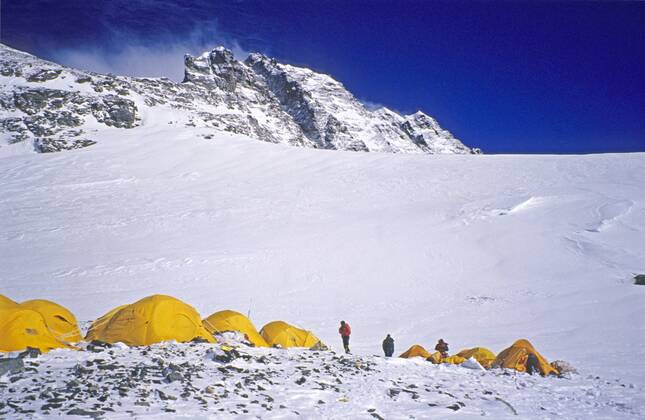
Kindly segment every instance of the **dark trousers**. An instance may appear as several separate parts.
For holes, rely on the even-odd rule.
[[[342,336],[342,338],[344,349],[346,353],[350,353],[349,345],[349,341],[350,337],[348,336]]]

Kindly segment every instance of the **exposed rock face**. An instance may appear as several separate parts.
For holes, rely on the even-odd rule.
[[[635,276],[634,277],[634,284],[637,285],[641,285],[645,286],[645,274],[640,274]]]
[[[123,99],[113,95],[102,97],[101,101],[96,101],[91,104],[92,113],[97,121],[106,125],[121,128],[131,128],[135,126],[137,109],[133,101],[127,99]]]
[[[464,145],[422,111],[406,117],[384,108],[371,112],[337,81],[326,75],[278,62],[261,54],[250,54],[245,61],[237,61],[231,51],[220,46],[197,57],[185,56],[185,77],[182,83],[174,83],[166,79],[132,78],[98,74],[71,69],[48,62],[0,44],[0,75],[5,81],[0,89],[0,133],[5,139],[5,144],[32,141],[36,151],[47,152],[84,147],[95,143],[90,132],[96,132],[101,126],[126,129],[140,126],[142,110],[158,107],[170,108],[179,121],[163,120],[162,124],[178,123],[193,127],[204,127],[246,135],[263,141],[324,149],[403,153],[445,153],[462,154],[480,152]]]

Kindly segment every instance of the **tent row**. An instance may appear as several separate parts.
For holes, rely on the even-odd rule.
[[[443,357],[440,352],[429,353],[424,347],[417,345],[413,345],[405,352],[399,356],[403,358],[408,358],[421,357],[430,362],[437,364],[443,364],[441,363],[460,365],[473,358],[485,369],[489,369],[498,367],[512,369],[522,372],[526,372],[529,358],[534,358],[541,375],[558,374],[558,370],[541,355],[527,339],[519,339],[510,346],[496,355],[489,349],[482,347],[476,347],[463,350],[454,355]]]
[[[250,344],[259,347],[296,347],[319,348],[324,347],[323,343],[310,331],[298,328],[283,321],[274,321],[267,324],[258,332],[252,322],[241,313],[229,310],[219,311],[202,320],[196,309],[178,299],[163,295],[152,295],[133,303],[116,307],[92,323],[84,341],[98,340],[109,343],[121,342],[131,346],[142,346],[170,340],[186,342],[198,339],[213,343],[216,341],[214,335],[231,331],[241,333]],[[69,310],[53,302],[44,300],[35,300],[24,302],[19,304],[0,294],[0,351],[6,352],[23,350],[30,346],[44,352],[57,348],[76,348],[72,345],[83,340],[76,318]]]
[[[212,343],[216,342],[215,336],[228,332],[236,332],[242,334],[247,342],[257,347],[291,347],[324,348],[324,344],[310,331],[298,328],[283,321],[274,321],[266,324],[259,332],[247,317],[240,313],[230,310],[219,311],[202,320],[196,309],[178,299],[163,295],[152,295],[133,303],[116,307],[92,323],[84,339],[88,341],[98,340],[109,343],[121,342],[131,346],[142,346],[170,340],[185,342],[197,339]],[[75,349],[74,344],[83,340],[76,317],[65,307],[47,300],[31,300],[18,303],[0,294],[0,352],[20,351],[30,347],[45,352],[57,348],[68,348]],[[541,374],[546,375],[559,372],[526,340],[522,339],[496,355],[487,348],[477,347],[463,350],[453,356],[443,357],[440,352],[431,353],[419,345],[414,345],[400,356],[404,358],[421,357],[435,364],[446,363],[460,365],[473,358],[484,368],[501,367],[514,369],[522,372],[526,371],[528,359],[536,360]]]

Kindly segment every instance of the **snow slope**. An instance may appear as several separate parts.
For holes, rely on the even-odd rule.
[[[15,300],[50,298],[67,306],[82,320],[92,320],[116,306],[155,293],[171,294],[193,304],[204,316],[226,307],[248,313],[258,327],[278,318],[312,330],[322,339],[338,349],[337,324],[343,318],[353,326],[352,349],[358,355],[378,354],[386,332],[395,337],[397,355],[415,342],[431,348],[439,337],[449,342],[452,350],[479,345],[498,351],[525,336],[548,358],[568,360],[585,375],[629,382],[645,388],[645,327],[643,316],[645,289],[630,282],[635,273],[645,273],[645,154],[570,156],[516,156],[365,154],[297,148],[254,141],[244,136],[222,133],[205,142],[206,129],[147,124],[129,130],[110,128],[98,132],[96,146],[55,154],[0,154],[0,292]],[[550,391],[557,395],[558,381]]]

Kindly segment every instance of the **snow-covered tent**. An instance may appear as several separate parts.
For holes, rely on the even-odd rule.
[[[534,355],[537,359],[540,372],[543,376],[551,374],[558,374],[559,372],[553,367],[549,363],[533,346],[528,340],[524,339],[518,340],[511,346],[499,353],[492,365],[492,367],[500,367],[512,369],[522,372],[526,372],[526,366],[529,354]]]
[[[494,353],[490,350],[486,348],[482,347],[473,347],[475,348],[465,349],[456,354],[466,359],[474,358],[483,368],[489,369],[494,361],[496,357]]]
[[[26,308],[17,304],[13,306],[0,306],[0,351],[7,352],[24,350],[28,347],[39,349],[43,353],[56,348],[74,348],[57,339],[49,330],[43,317],[39,312]]]
[[[267,324],[261,329],[260,334],[269,346],[279,346],[284,348],[295,347],[304,347],[308,348],[317,347],[324,347],[323,343],[310,331],[295,327],[283,321],[274,321]]]
[[[54,302],[40,299],[21,302],[20,307],[33,310],[40,313],[45,321],[47,327],[52,334],[59,340],[72,343],[78,342],[82,340],[81,334],[76,317],[66,308]]]
[[[430,354],[423,346],[416,344],[412,346],[407,350],[398,357],[405,358],[421,357],[425,359],[430,358]]]
[[[211,342],[215,342],[214,338],[203,326],[198,312],[191,306],[173,297],[162,295],[153,295],[128,305],[124,305],[116,308],[94,322],[86,336],[86,340],[99,340],[110,343],[121,342],[132,346],[147,345],[163,341],[174,340],[181,342],[186,342],[196,338],[201,338]]]
[[[260,335],[254,325],[247,317],[240,313],[232,310],[222,310],[214,313],[203,320],[203,325],[210,334],[231,331],[236,331],[244,334],[249,341],[256,347],[268,347],[266,340]]]

